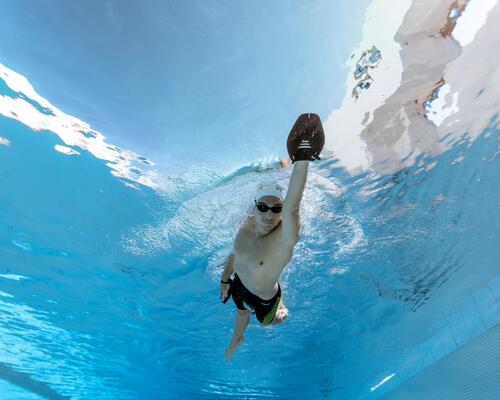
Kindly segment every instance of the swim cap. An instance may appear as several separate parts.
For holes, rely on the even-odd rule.
[[[283,200],[283,189],[279,184],[275,183],[261,183],[258,187],[255,196],[255,200],[257,201],[261,198],[265,196],[271,196],[278,197],[282,202]]]

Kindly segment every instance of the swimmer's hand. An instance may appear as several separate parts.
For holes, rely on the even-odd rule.
[[[225,304],[229,299],[231,295],[231,279],[229,279],[229,283],[225,283],[221,282],[220,287],[220,299],[223,304]]]

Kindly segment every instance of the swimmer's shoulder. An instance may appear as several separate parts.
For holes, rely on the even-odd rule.
[[[241,225],[238,231],[238,234],[245,234],[249,232],[254,230],[255,226],[255,215],[253,214],[248,214],[246,218],[242,224]]]
[[[246,219],[241,225],[239,228],[235,238],[235,243],[234,247],[237,248],[237,246],[248,242],[249,238],[251,237],[250,235],[254,232],[255,224],[255,216],[253,215],[248,215]]]

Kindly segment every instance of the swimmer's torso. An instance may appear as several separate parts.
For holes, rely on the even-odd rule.
[[[277,291],[278,287],[277,283],[281,273],[292,257],[293,250],[293,246],[289,245],[285,245],[282,236],[282,227],[281,223],[270,233],[262,237],[257,238],[255,234],[255,219],[251,216],[247,221],[240,229],[236,237],[234,247],[234,256],[233,267],[235,272],[240,278],[245,287],[253,293],[263,299],[271,299]]]

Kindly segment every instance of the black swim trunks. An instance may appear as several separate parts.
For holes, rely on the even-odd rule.
[[[278,282],[278,291],[272,299],[268,300],[264,300],[251,292],[244,286],[237,274],[236,273],[231,284],[232,299],[239,310],[246,310],[256,314],[257,320],[264,325],[270,324],[273,320],[279,305],[281,297],[281,289]]]

